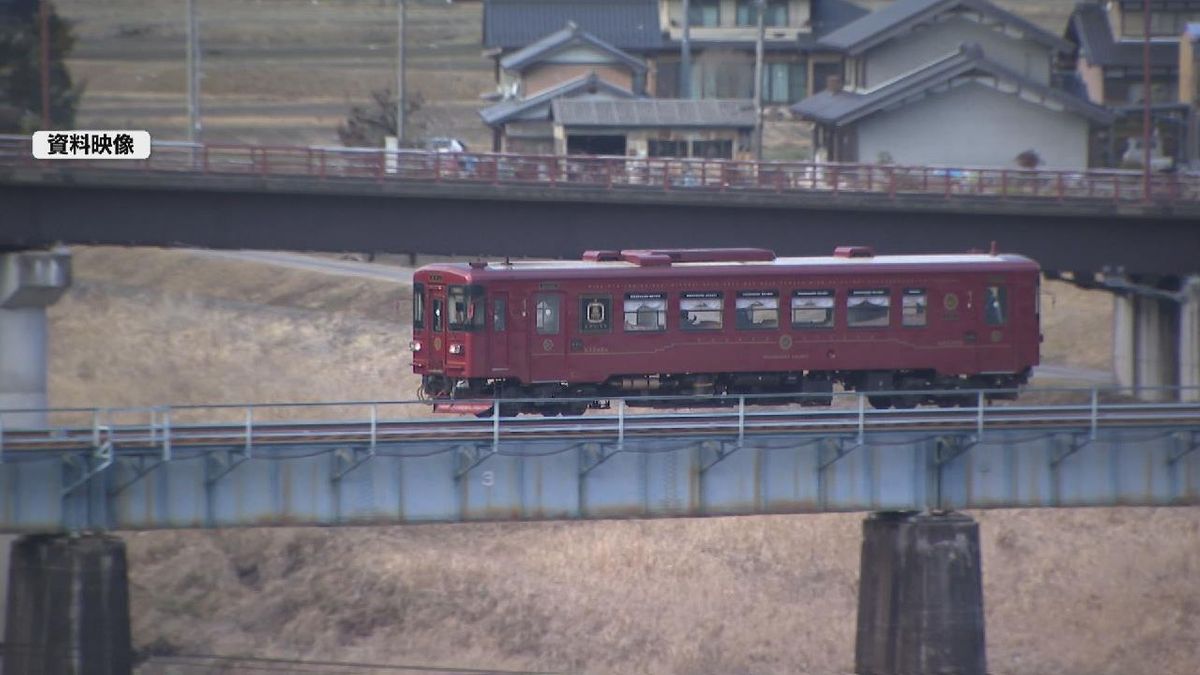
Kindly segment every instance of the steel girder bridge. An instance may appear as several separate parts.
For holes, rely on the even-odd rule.
[[[765,407],[749,396],[667,401],[673,410],[634,408],[632,398],[576,418],[500,417],[494,409],[482,417],[427,417],[428,404],[399,402],[0,411],[0,531],[25,533],[129,529],[691,516],[776,513],[1025,507],[1200,504],[1200,403],[1139,404],[1100,390],[1073,392],[1070,403],[989,405],[981,392],[961,392],[962,407],[872,410],[860,394],[837,394],[831,407],[806,407],[774,395]]]

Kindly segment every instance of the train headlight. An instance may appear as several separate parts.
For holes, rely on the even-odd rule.
[[[455,355],[460,355],[464,352],[464,348],[462,344],[457,344],[453,343],[449,345],[449,353]]]
[[[422,347],[421,342],[417,341],[410,341],[410,350],[413,352],[420,352]]]

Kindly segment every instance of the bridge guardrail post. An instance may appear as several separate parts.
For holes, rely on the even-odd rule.
[[[983,390],[977,390],[977,441],[982,440],[984,431],[984,413],[985,395]]]
[[[0,414],[0,464],[4,464],[4,435],[3,416],[4,415]]]
[[[738,441],[739,447],[743,444],[745,427],[745,395],[739,395],[738,422]]]
[[[163,448],[162,461],[170,461],[172,458],[171,427],[171,412],[169,406],[163,410],[162,415]]]
[[[1094,441],[1097,439],[1098,429],[1098,387],[1093,386],[1091,390],[1091,401],[1090,424],[1091,440]]]
[[[253,408],[247,405],[245,412],[245,436],[244,453],[247,458],[251,456],[253,448]]]
[[[858,399],[858,445],[863,445],[865,434],[865,412],[866,396],[862,392],[857,395]]]
[[[375,454],[377,446],[378,403],[372,403],[370,407],[370,447],[369,451],[371,455]]]
[[[623,449],[625,413],[625,401],[622,397],[618,402],[618,449]]]
[[[500,400],[498,395],[493,399],[492,415],[493,437],[493,453],[498,449],[500,437]]]

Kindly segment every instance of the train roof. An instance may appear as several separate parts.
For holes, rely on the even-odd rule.
[[[1039,268],[1036,262],[1023,255],[978,253],[953,254],[893,255],[874,256],[869,249],[840,249],[832,256],[804,257],[775,257],[772,252],[761,249],[680,249],[612,252],[587,252],[594,259],[496,262],[446,263],[428,265],[422,270],[457,274],[479,283],[501,280],[528,280],[646,276],[655,278],[685,276],[701,277],[783,273],[816,273],[829,274],[875,272],[946,272],[1015,271],[1036,272]]]

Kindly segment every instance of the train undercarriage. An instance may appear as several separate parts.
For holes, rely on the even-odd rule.
[[[611,399],[624,399],[628,406],[662,408],[735,406],[743,395],[747,405],[776,405],[831,406],[836,388],[864,393],[872,407],[906,409],[925,404],[942,407],[973,406],[978,402],[977,390],[983,390],[986,401],[1016,399],[1015,388],[1028,382],[1029,372],[968,375],[944,375],[929,371],[907,371],[837,371],[823,372],[621,375],[597,384],[543,383],[526,384],[511,380],[474,378],[456,379],[440,375],[424,375],[418,396],[443,411],[491,415],[493,401],[500,399],[500,415],[539,414],[546,416],[584,414],[588,408],[609,408]]]

